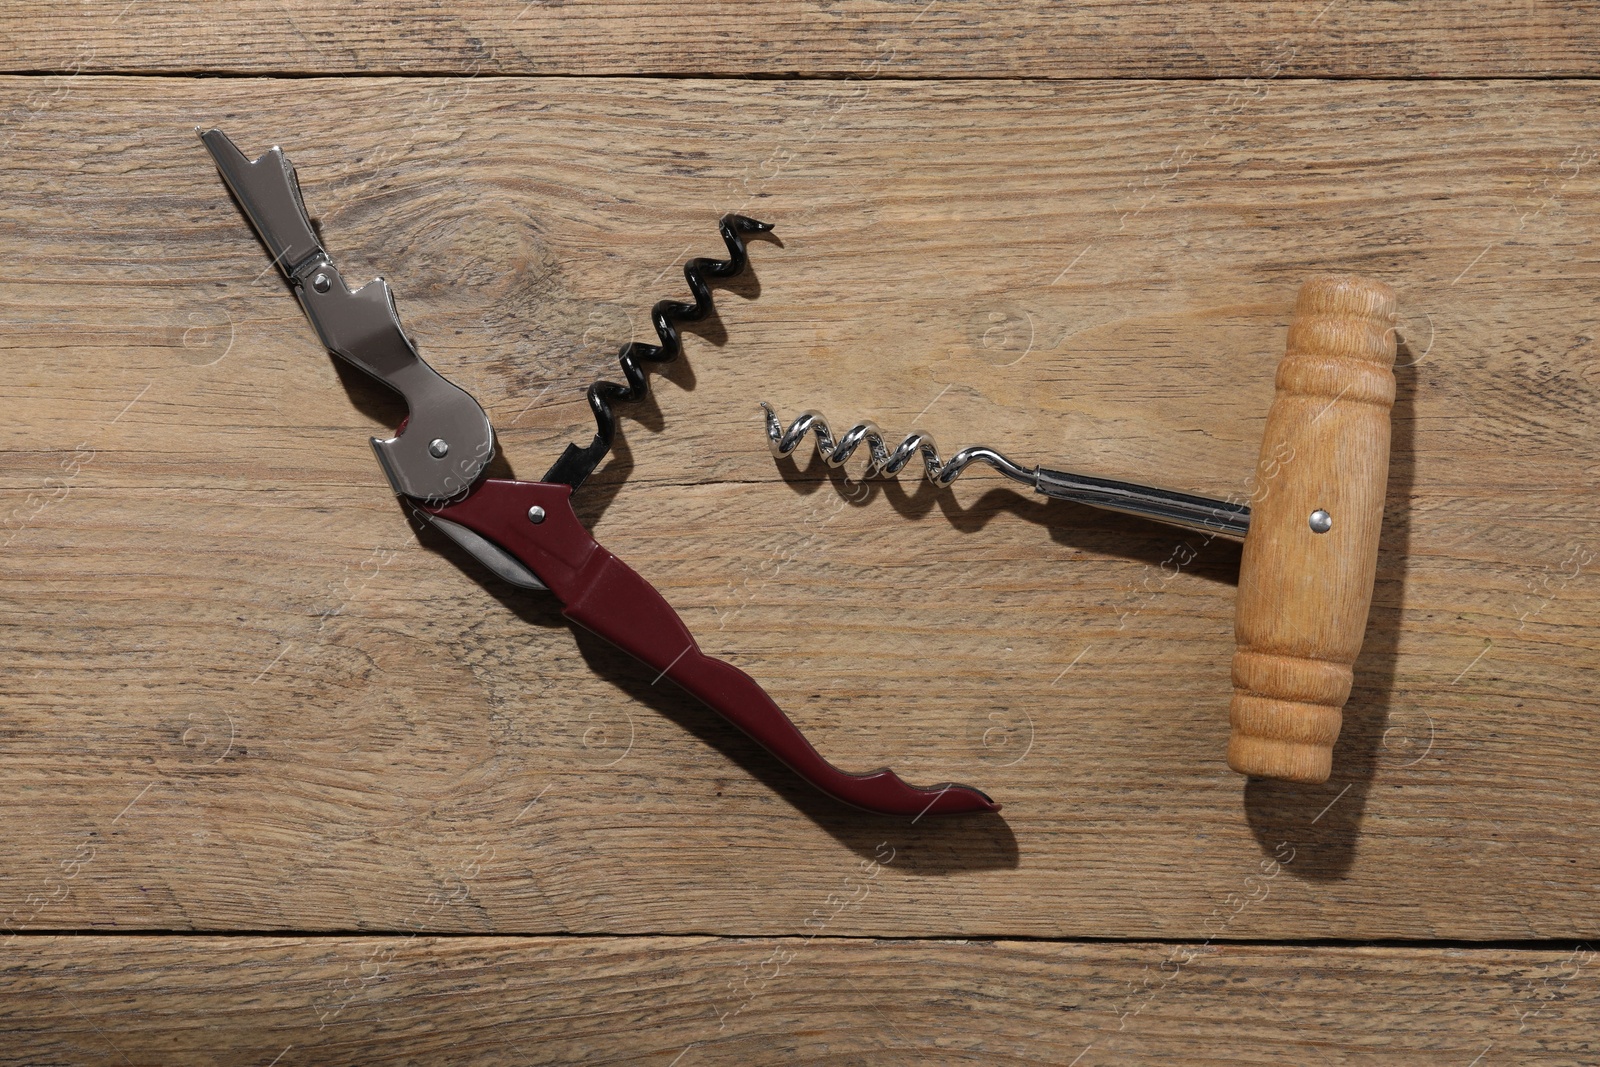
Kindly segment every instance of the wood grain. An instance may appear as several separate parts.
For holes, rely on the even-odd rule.
[[[10,5],[9,46],[0,61],[6,71],[169,72],[209,71],[252,74],[689,75],[996,78],[1173,77],[1177,78],[1591,76],[1600,71],[1600,3],[1538,0],[1499,6],[1452,0],[1419,5],[1398,0],[1260,4],[1244,0],[1210,0],[1180,4],[1119,0],[940,3],[936,0],[809,0],[799,3],[707,2],[690,11],[670,2],[468,2],[443,6],[421,0],[389,0],[379,14],[358,0],[253,0],[220,6],[193,0],[141,0],[85,6],[24,0]]]
[[[0,970],[0,1063],[361,1064],[468,1062],[479,1064],[682,1064],[815,1063],[1196,1064],[1588,1064],[1600,1053],[1600,988],[1593,949],[1306,948],[1215,944],[912,943],[817,939],[609,938],[137,938],[28,936],[9,947]]]
[[[1236,608],[1228,764],[1242,774],[1293,782],[1322,783],[1330,777],[1332,755],[1369,619],[1389,469],[1392,407],[1397,393],[1392,369],[1397,353],[1397,300],[1391,287],[1348,273],[1313,279],[1301,286],[1288,330],[1286,353],[1275,371],[1276,394],[1269,411],[1253,483],[1235,499],[1249,499],[1251,520],[1242,546]]]
[[[1596,935],[1599,586],[1594,577],[1596,125],[1600,90],[1588,82],[872,83],[863,97],[836,83],[594,79],[199,80],[81,77],[42,99],[40,78],[0,80],[12,109],[0,226],[4,348],[0,723],[0,918],[13,929],[263,930],[791,934],[856,891],[847,880],[882,847],[895,851],[869,897],[839,909],[828,933],[932,937],[1578,938]],[[749,670],[841,767],[892,766],[911,781],[968,780],[1005,802],[1004,820],[907,826],[840,811],[649,672],[567,628],[548,604],[495,587],[437,539],[417,536],[385,491],[364,439],[402,415],[373,387],[333,367],[223,189],[191,127],[215,122],[250,151],[283,142],[347,277],[387,276],[422,353],[489,406],[511,468],[534,478],[589,422],[580,394],[661,296],[680,295],[683,256],[717,252],[716,215],[737,208],[777,222],[781,242],[754,246],[755,279],[719,293],[720,314],[637,412],[582,505],[600,540],[662,589],[708,650]],[[770,459],[755,402],[930,431],[949,447],[980,441],[1034,461],[1224,496],[1251,473],[1295,289],[1324,270],[1359,270],[1392,284],[1404,309],[1393,459],[1373,616],[1328,785],[1244,784],[1223,765],[1237,552],[1213,542],[1178,568],[1179,533],[1016,495],[978,472],[941,495],[912,481],[871,489]],[[470,904],[430,910],[468,881]]]

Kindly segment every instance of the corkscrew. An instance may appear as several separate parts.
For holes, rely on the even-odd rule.
[[[1387,286],[1354,275],[1339,275],[1310,280],[1299,292],[1249,499],[1220,500],[1133,483],[1020,465],[992,447],[965,447],[945,462],[931,436],[913,431],[891,451],[881,430],[872,422],[860,422],[836,439],[822,414],[808,410],[785,429],[773,407],[762,402],[766,434],[775,458],[789,457],[809,433],[827,466],[841,468],[864,443],[868,450],[865,478],[894,477],[920,456],[927,481],[944,489],[976,461],[1044,495],[1242,541],[1228,763],[1241,774],[1297,781],[1326,782],[1370,607],[1387,476],[1394,380],[1396,297]]]
[[[617,424],[610,402],[637,402],[649,394],[649,384],[641,361],[659,364],[674,362],[681,352],[681,341],[676,324],[701,321],[714,309],[713,300],[707,278],[725,279],[740,275],[747,263],[747,254],[741,235],[771,231],[773,225],[732,213],[719,220],[719,231],[729,254],[727,261],[696,257],[686,263],[683,274],[694,298],[693,305],[664,298],[652,307],[651,318],[661,345],[633,341],[620,348],[618,358],[627,386],[603,380],[593,383],[585,394],[598,428],[592,442],[586,447],[570,444],[542,479],[546,482],[566,484],[578,489],[613,445]]]
[[[651,318],[661,344],[628,343],[617,356],[627,385],[599,380],[585,392],[597,429],[590,444],[569,444],[540,483],[483,477],[495,450],[495,436],[481,405],[426,364],[402,329],[391,292],[381,277],[353,291],[339,274],[306,214],[294,168],[276,146],[251,162],[220,129],[200,134],[221,174],[328,349],[405,397],[409,413],[392,438],[371,440],[390,485],[418,518],[439,530],[502,580],[524,589],[547,590],[561,602],[563,616],[621,648],[664,678],[674,681],[755,740],[808,782],[839,800],[876,813],[916,816],[999,810],[999,806],[975,788],[954,784],[912,787],[887,768],[863,774],[846,773],[826,761],[760,686],[740,669],[703,653],[676,612],[649,582],[598,544],[573,511],[571,499],[613,445],[618,426],[611,403],[638,401],[648,393],[645,364],[673,361],[682,350],[677,325],[702,319],[714,309],[709,281],[737,276],[748,263],[742,235],[770,230],[769,224],[730,214],[718,223],[728,259],[693,258],[683,268],[694,302],[657,301]]]
[[[1040,467],[1025,468],[992,448],[977,445],[964,448],[945,463],[932,436],[913,431],[890,453],[884,435],[874,422],[859,422],[836,441],[824,416],[817,411],[806,411],[785,430],[772,406],[762,401],[770,447],[776,458],[789,458],[808,433],[814,434],[818,453],[832,469],[844,466],[863,442],[867,443],[870,457],[863,476],[868,479],[897,475],[919,454],[924,461],[926,479],[938,488],[948,487],[972,462],[981,461],[1012,480],[1026,484],[1045,495],[1240,540],[1244,539],[1250,520],[1249,507],[1241,502],[1214,499],[1132,483],[1063,472]]]

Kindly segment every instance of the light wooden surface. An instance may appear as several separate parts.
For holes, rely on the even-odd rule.
[[[1523,0],[1510,6],[1443,0],[1421,5],[1401,0],[1317,0],[1307,3],[1218,0],[1179,4],[1142,0],[1090,0],[1078,3],[927,0],[811,0],[760,3],[714,0],[689,8],[671,1],[470,0],[446,6],[418,0],[387,0],[378,11],[360,0],[251,0],[220,6],[170,0],[131,0],[86,6],[13,0],[10,44],[0,69],[170,72],[632,75],[642,73],[790,76],[1051,78],[1100,77],[1369,77],[1593,76],[1600,68],[1600,6],[1592,0]]]
[[[0,1023],[10,1035],[0,1063],[361,1064],[395,1063],[741,1065],[753,1063],[878,1064],[1335,1064],[1592,1063],[1600,1052],[1593,1021],[1600,1009],[1595,950],[1502,950],[1491,959],[1474,950],[1139,943],[917,942],[790,938],[441,938],[399,934],[381,938],[47,937],[32,939],[27,966],[0,962]]]
[[[1048,938],[935,999],[918,1057],[1072,1061],[1059,1015],[1011,1005],[1010,989],[1077,990],[1062,953],[1135,984],[1176,945],[1259,939],[1263,960],[1324,960],[1345,975],[1315,998],[1314,1046],[1334,1063],[1376,1060],[1393,1031],[1448,1062],[1584,1062],[1593,1050],[1500,1039],[1478,1009],[1600,928],[1596,557],[1596,85],[1583,80],[1518,79],[1495,34],[1434,32],[1424,13],[1418,48],[1352,49],[1342,73],[1410,73],[1411,54],[1445,54],[1486,80],[1306,80],[1241,72],[1235,81],[944,80],[925,73],[1017,73],[995,55],[872,79],[509,77],[370,77],[358,54],[318,68],[240,48],[234,69],[333,70],[315,79],[20,74],[2,79],[0,390],[0,642],[0,911],[10,972],[63,1012],[79,967],[106,967],[82,1012],[173,1050],[211,1047],[186,1028],[298,1010],[266,986],[251,1017],[216,1002],[203,932],[473,934],[496,961],[460,981],[476,1011],[522,1014],[512,981],[596,984],[571,1011],[613,1061],[669,1062],[686,1045],[644,1036],[681,1012],[676,995],[639,994],[626,1020],[607,1016],[615,953],[671,985],[678,934],[739,938],[756,962],[808,932],[860,989],[883,987],[862,951],[940,974],[941,938]],[[635,413],[580,509],[603,543],[663,589],[709,651],[748,669],[840,766],[972,782],[1005,803],[1003,818],[908,826],[839,810],[651,673],[569,628],[541,601],[494,586],[434,536],[419,539],[386,491],[364,440],[402,415],[378,390],[334,368],[229,199],[191,128],[215,122],[252,152],[282,142],[347,277],[387,276],[422,353],[489,406],[510,468],[532,478],[590,424],[580,396],[661,296],[682,295],[682,258],[717,252],[715,217],[736,208],[777,223],[779,241],[753,245],[754,277],[718,293],[719,315]],[[1000,448],[1026,460],[1224,496],[1251,474],[1296,287],[1324,270],[1357,270],[1393,285],[1403,307],[1393,454],[1373,616],[1327,785],[1245,784],[1224,765],[1237,551],[1213,542],[1180,568],[1181,534],[1017,495],[978,471],[942,495],[912,481],[873,490],[767,454],[756,401]],[[1166,1036],[1104,1061],[1304,1058],[1283,1021],[1236,1028],[1293,978],[1263,963],[1265,997],[1176,979],[1160,998]],[[826,1061],[807,1030],[819,979],[776,987],[737,1056]],[[1356,976],[1363,950],[1296,945],[1310,938],[1418,940],[1415,980]],[[187,29],[144,45],[143,71],[226,66],[191,14]],[[327,939],[254,939],[218,955],[317,976]],[[1579,71],[1591,37],[1529,18],[1533,73]],[[1039,51],[1041,78],[1082,73],[1076,37],[1029,34],[1025,13],[1000,22]],[[1597,1030],[1592,963],[1561,989],[1575,1034]],[[55,14],[18,23],[20,69],[63,69],[44,49]],[[657,26],[646,18],[585,31],[608,56],[625,56]],[[846,993],[836,1024],[866,1051],[878,1021]],[[551,973],[514,965],[530,934],[569,956]],[[1427,1010],[1388,1022],[1361,994],[1375,987]],[[434,36],[366,30],[396,52]],[[818,34],[799,69],[836,70]],[[87,11],[73,33],[92,44],[107,16]],[[711,964],[687,963],[684,981],[720,986]],[[579,29],[532,8],[551,40]],[[283,18],[258,12],[251,33],[282,34]],[[123,19],[177,17],[156,3]],[[910,938],[879,950],[848,937]]]

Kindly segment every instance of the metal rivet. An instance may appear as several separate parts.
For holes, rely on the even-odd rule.
[[[447,442],[441,438],[438,438],[429,443],[429,453],[435,458],[443,458],[449,453],[449,446]]]
[[[542,523],[546,517],[545,509],[541,506],[535,505],[528,510],[528,517],[530,521],[535,524]]]
[[[331,282],[328,276],[322,272],[314,276],[312,284],[315,290],[319,293],[324,293],[328,292],[331,286]]]
[[[1322,509],[1317,509],[1309,516],[1309,526],[1314,533],[1321,534],[1330,532],[1333,521],[1330,513]]]

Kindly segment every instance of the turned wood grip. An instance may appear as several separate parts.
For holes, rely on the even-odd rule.
[[[1238,594],[1228,764],[1242,774],[1302,782],[1326,782],[1370,608],[1388,470],[1394,383],[1396,296],[1388,286],[1352,274],[1314,279],[1301,287],[1288,333],[1287,352],[1280,364],[1252,492],[1250,525],[1243,547]]]

